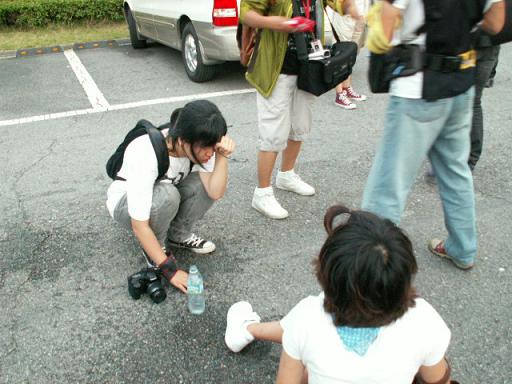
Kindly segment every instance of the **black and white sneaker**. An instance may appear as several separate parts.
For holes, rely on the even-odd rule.
[[[191,236],[185,240],[181,242],[176,242],[168,239],[168,244],[174,247],[181,248],[189,249],[193,252],[200,254],[205,254],[213,252],[217,248],[213,242],[203,239],[199,237],[192,233]]]

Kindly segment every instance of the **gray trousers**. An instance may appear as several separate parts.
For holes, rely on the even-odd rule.
[[[177,242],[185,241],[190,235],[192,226],[195,222],[203,217],[206,212],[212,205],[213,201],[207,194],[197,172],[193,172],[184,179],[181,183],[176,186],[168,182],[158,182],[154,185],[149,224],[162,247],[166,245],[167,239]],[[125,195],[119,202],[114,211],[114,220],[127,229],[132,230],[131,219],[128,213],[127,196]]]
[[[500,46],[491,46],[493,47],[479,48],[477,50],[476,83],[475,84],[475,95],[473,103],[473,114],[471,132],[471,149],[468,162],[471,168],[473,169],[478,161],[482,152],[484,135],[483,116],[481,101],[482,96],[485,85],[497,63]]]

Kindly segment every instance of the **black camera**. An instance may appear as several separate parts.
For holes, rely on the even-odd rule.
[[[165,300],[166,294],[161,282],[162,274],[161,270],[158,268],[146,268],[128,277],[128,289],[130,296],[137,301],[143,293],[147,293],[154,303],[159,303]]]

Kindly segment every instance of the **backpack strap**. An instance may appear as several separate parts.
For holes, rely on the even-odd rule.
[[[154,149],[158,164],[158,175],[157,180],[164,178],[168,170],[169,166],[169,158],[167,145],[164,137],[159,129],[154,126],[149,121],[145,120],[140,120],[138,124],[144,127],[146,131],[149,136],[151,142]]]

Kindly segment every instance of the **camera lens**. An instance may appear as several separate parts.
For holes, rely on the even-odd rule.
[[[128,279],[128,290],[131,297],[135,300],[136,300],[140,299],[141,295],[141,285],[138,279],[130,277]]]
[[[147,292],[154,303],[160,303],[166,299],[166,293],[159,280],[148,285],[147,290]]]

